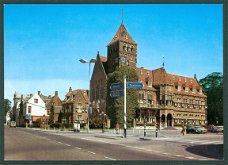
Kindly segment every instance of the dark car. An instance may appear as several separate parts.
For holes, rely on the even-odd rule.
[[[187,126],[186,127],[186,133],[193,133],[194,131],[194,126],[189,125]]]
[[[223,126],[217,126],[211,125],[208,127],[208,131],[214,133],[223,133]]]

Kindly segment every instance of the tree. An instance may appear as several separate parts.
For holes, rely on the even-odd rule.
[[[58,117],[58,123],[61,123],[62,121],[63,113],[62,115],[61,109]]]
[[[55,126],[54,125],[54,106],[52,105],[50,110],[50,114],[48,123],[50,126],[51,127]]]
[[[118,124],[123,127],[124,122],[123,118],[124,114],[123,115],[124,107],[124,97],[117,97],[111,98],[110,95],[111,91],[109,87],[113,83],[123,83],[124,81],[124,75],[126,75],[126,78],[127,82],[136,82],[138,79],[137,74],[135,70],[128,67],[122,67],[116,71],[108,75],[107,92],[107,114],[108,116],[111,120],[111,127],[114,127],[116,123],[120,123]],[[138,105],[138,94],[137,89],[127,89],[127,127],[129,127],[133,125],[133,118],[134,120],[136,114],[136,110],[139,108]]]
[[[4,99],[4,112],[6,117],[7,112],[11,110],[11,101],[7,99]]]
[[[223,77],[222,73],[216,72],[214,72],[208,75],[204,78],[199,81],[200,84],[204,89],[207,95],[207,104],[208,108],[207,113],[207,119],[209,124],[214,124],[214,125],[218,124],[219,125],[223,125]]]

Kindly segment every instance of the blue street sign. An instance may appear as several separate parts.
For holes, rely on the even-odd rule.
[[[110,89],[112,90],[123,89],[124,88],[124,84],[122,83],[113,83],[112,85],[111,83]]]
[[[124,96],[124,91],[120,90],[118,91],[111,91],[110,95],[111,97],[115,97]]]
[[[143,84],[139,82],[127,82],[127,88],[143,88]]]
[[[28,120],[31,120],[31,114],[25,114],[25,117],[24,118]]]

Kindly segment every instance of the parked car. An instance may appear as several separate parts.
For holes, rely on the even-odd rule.
[[[217,126],[217,133],[223,133],[223,126]]]
[[[202,133],[206,133],[207,131],[207,129],[201,126],[195,126],[194,128],[196,129],[192,132],[195,133],[199,133],[197,134]]]
[[[15,121],[11,121],[10,123],[10,127],[12,127],[16,128],[16,122]]]
[[[186,127],[186,133],[193,133],[194,131],[194,126],[188,125]]]
[[[208,125],[207,130],[210,132],[217,132],[217,127],[213,125]]]
[[[223,133],[223,126],[217,126],[211,125],[209,126],[208,127],[208,131],[214,133]]]
[[[187,133],[191,133],[195,134],[198,133],[196,134],[206,133],[207,131],[208,130],[201,126],[187,126],[186,131]]]

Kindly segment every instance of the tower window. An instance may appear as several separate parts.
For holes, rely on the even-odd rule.
[[[131,48],[131,52],[133,52],[133,48]]]

